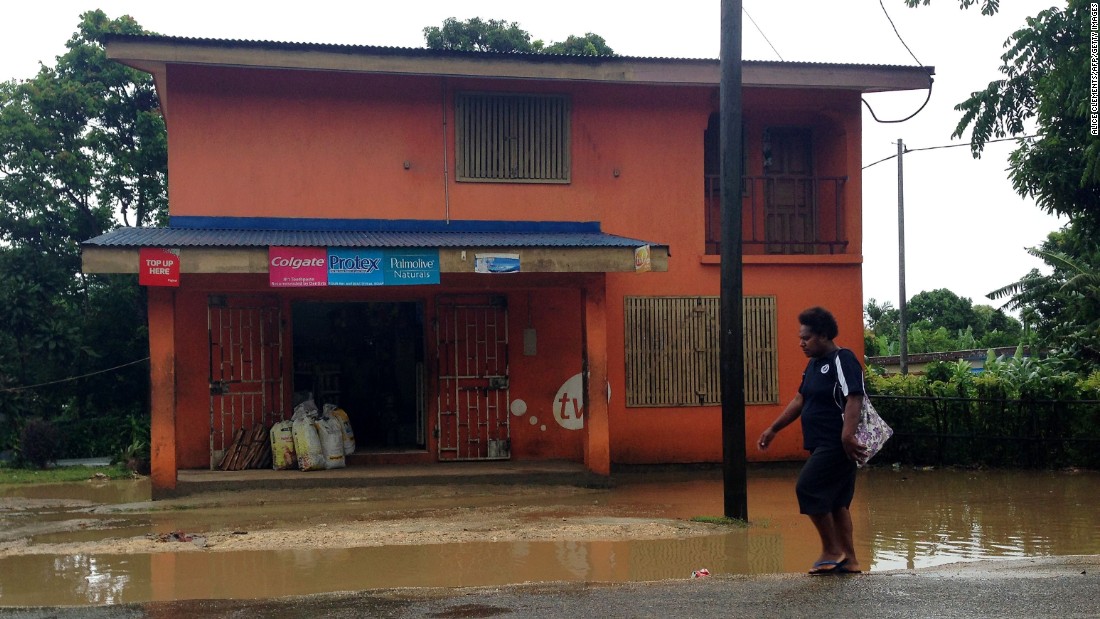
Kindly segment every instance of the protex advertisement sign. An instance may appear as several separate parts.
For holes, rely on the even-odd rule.
[[[385,284],[382,265],[383,257],[383,250],[362,249],[330,248],[327,250],[328,278],[329,286],[380,286]]]
[[[439,261],[438,250],[431,249],[398,250],[388,249],[310,248],[270,247],[269,283],[273,287],[353,286],[414,285],[439,284]]]

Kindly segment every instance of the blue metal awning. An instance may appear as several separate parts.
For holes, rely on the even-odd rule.
[[[375,248],[543,247],[548,248],[665,246],[661,244],[604,233],[596,222],[521,222],[382,220],[344,220],[253,218],[177,218],[166,228],[120,228],[86,241],[85,246],[109,248],[160,247],[187,247],[252,248],[273,246]]]
[[[367,247],[390,248],[521,247],[638,247],[651,244],[645,241],[602,233],[552,232],[541,233],[505,232],[436,232],[261,230],[216,230],[160,228],[121,228],[86,241],[85,246],[110,248],[161,247],[262,247],[277,246],[362,248]]]
[[[466,272],[473,268],[467,252],[500,252],[519,255],[526,272],[622,272],[635,270],[636,251],[648,246],[654,270],[667,271],[668,245],[601,232],[599,222],[546,222],[370,220],[174,217],[167,228],[120,228],[88,240],[82,244],[85,273],[135,273],[140,248],[167,248],[180,250],[182,273],[266,273],[269,247],[299,247],[369,249],[439,249],[443,272]]]

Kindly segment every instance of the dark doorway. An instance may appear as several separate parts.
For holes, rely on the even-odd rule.
[[[294,388],[297,402],[310,392],[320,409],[325,404],[335,404],[348,414],[355,436],[357,451],[374,451],[424,449],[423,385],[424,355],[424,324],[422,306],[413,302],[297,302],[292,305],[293,322]]]

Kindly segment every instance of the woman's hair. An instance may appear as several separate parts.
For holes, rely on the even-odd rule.
[[[808,327],[813,334],[832,340],[836,338],[838,334],[838,325],[833,315],[827,310],[821,307],[813,307],[805,310],[798,315],[799,323]]]

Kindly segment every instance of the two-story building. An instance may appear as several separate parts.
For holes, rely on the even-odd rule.
[[[237,430],[285,419],[302,396],[341,406],[352,419],[359,463],[550,458],[583,462],[592,473],[609,474],[613,464],[720,462],[722,457],[718,363],[719,226],[718,60],[445,52],[413,49],[128,36],[108,41],[109,57],[154,75],[168,129],[170,225],[160,229],[122,228],[84,243],[86,273],[138,273],[148,283],[154,492],[172,490],[179,469],[207,468],[219,461]],[[932,69],[920,67],[749,61],[744,64],[743,259],[747,433],[750,442],[794,395],[805,361],[797,343],[797,312],[822,304],[837,314],[843,344],[862,354],[861,97],[864,93],[927,88]],[[803,458],[798,432],[786,432],[761,459]]]

